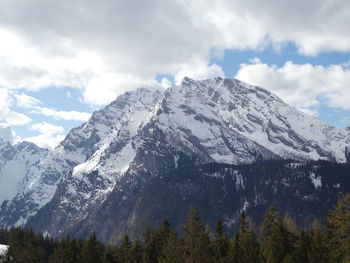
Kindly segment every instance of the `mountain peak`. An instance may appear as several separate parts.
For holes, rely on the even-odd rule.
[[[26,148],[27,150],[34,151],[38,150],[42,150],[44,149],[31,142],[25,141],[21,141],[23,142],[20,142],[14,145],[14,147],[15,147],[17,151],[21,151],[25,149]]]
[[[4,125],[0,123],[0,138],[1,140],[10,142],[11,144],[15,143],[16,139],[17,139],[11,127],[6,125]]]
[[[182,79],[181,85],[183,86],[188,85],[194,82],[194,80],[186,76]]]

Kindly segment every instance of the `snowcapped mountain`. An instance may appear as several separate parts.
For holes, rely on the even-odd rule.
[[[324,159],[335,160],[339,162],[345,162],[345,148],[350,142],[350,133],[346,129],[336,128],[303,113],[288,105],[265,89],[248,85],[237,80],[217,78],[213,80],[195,81],[185,77],[181,87],[172,87],[166,91],[163,101],[166,112],[158,117],[163,130],[176,131],[180,137],[189,138],[185,131],[198,138],[212,159],[219,162],[234,163],[249,163],[255,158],[246,153],[253,148],[246,142],[252,142],[257,145],[261,151],[262,147],[274,154],[284,159],[288,158],[295,159]],[[237,143],[237,137],[245,141],[240,147]],[[225,142],[224,137],[228,137],[229,141]],[[231,141],[230,136],[236,136]]]
[[[132,210],[145,183],[155,176],[171,172],[175,169],[191,165],[215,162],[219,163],[238,164],[274,159],[316,160],[321,159],[342,162],[349,160],[350,132],[345,129],[333,127],[313,117],[307,115],[286,104],[280,99],[263,88],[251,86],[237,80],[217,78],[212,80],[195,81],[185,77],[181,85],[163,90],[150,90],[143,88],[123,94],[105,108],[94,113],[88,122],[72,130],[54,151],[48,152],[32,145],[27,147],[12,146],[3,142],[0,146],[0,186],[11,180],[12,189],[0,193],[0,225],[21,225],[26,223],[43,232],[58,236],[68,233],[83,235],[94,229],[107,232],[110,225],[114,233],[118,235],[126,231],[125,221],[133,222]],[[13,176],[11,167],[23,167]],[[116,222],[125,222],[115,227]]]
[[[42,149],[31,143],[25,142],[20,143],[13,146],[11,144],[0,139],[0,202],[1,206],[0,221],[7,225],[20,225],[25,223],[27,217],[31,215],[33,201],[35,206],[45,199],[48,191],[51,186],[52,179],[48,178],[50,187],[45,189],[42,189],[41,183],[46,179],[42,177],[38,167],[40,162],[48,153],[47,149]],[[30,192],[31,197],[30,199],[26,199],[26,198]],[[44,200],[48,203],[49,199]]]

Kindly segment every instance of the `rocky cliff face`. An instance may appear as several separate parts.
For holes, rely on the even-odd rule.
[[[30,181],[23,181],[23,194],[3,198],[0,214],[5,216],[0,218],[0,223],[6,225],[26,223],[41,231],[57,237],[70,232],[84,237],[90,230],[98,229],[103,237],[120,235],[130,229],[131,225],[126,223],[137,219],[131,214],[146,183],[151,179],[184,167],[209,163],[246,164],[258,161],[290,159],[299,160],[317,160],[322,159],[346,163],[346,146],[350,144],[350,135],[347,130],[333,127],[317,119],[300,112],[284,103],[281,99],[262,88],[248,85],[237,80],[217,78],[212,80],[195,81],[186,77],[181,85],[163,90],[150,90],[142,88],[122,95],[104,109],[94,113],[88,122],[72,130],[61,144],[52,152],[43,153],[35,167],[36,187],[30,188]],[[13,215],[15,211],[20,211],[16,221],[9,218]],[[13,156],[12,148],[4,146],[8,152],[7,156]],[[8,178],[8,174],[1,171],[0,178]],[[42,198],[34,198],[34,193],[40,193]],[[21,205],[26,200],[31,200],[31,204]],[[4,157],[0,162],[7,163]]]

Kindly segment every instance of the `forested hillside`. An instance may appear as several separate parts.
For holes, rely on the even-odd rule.
[[[83,223],[71,228],[69,233],[77,237],[86,238],[90,232],[95,231],[97,236],[106,243],[118,243],[126,232],[132,237],[140,236],[147,224],[157,226],[161,224],[163,216],[167,217],[172,226],[180,233],[182,233],[182,225],[186,218],[190,207],[195,206],[199,211],[203,220],[213,228],[216,222],[217,218],[221,218],[228,234],[233,235],[242,210],[252,219],[255,225],[259,225],[268,207],[274,205],[281,214],[289,213],[299,226],[308,226],[316,219],[324,223],[327,217],[328,212],[336,203],[340,192],[350,193],[350,165],[324,161],[303,162],[274,160],[244,165],[234,165],[215,163],[191,166],[176,169],[169,173],[160,174],[149,179],[145,184],[139,180],[135,182],[134,177],[126,178],[124,184],[127,188],[114,192],[103,204],[93,219],[86,218]],[[46,218],[42,214],[39,218]],[[94,226],[93,231],[89,229]]]
[[[288,262],[332,263],[349,262],[350,258],[350,194],[344,196],[343,194],[334,209],[330,210],[326,223],[322,225],[316,220],[306,228],[299,228],[288,214],[283,215],[277,212],[273,206],[269,207],[260,226],[254,226],[253,221],[242,211],[234,236],[229,236],[226,232],[222,222],[219,218],[214,229],[210,229],[201,219],[196,208],[191,208],[183,226],[183,234],[179,235],[164,218],[161,227],[156,228],[146,227],[142,236],[132,239],[126,234],[118,246],[107,246],[96,239],[96,235],[92,233],[87,240],[77,240],[68,236],[58,241],[35,233],[30,229],[14,228],[0,231],[0,243],[9,244],[9,251],[1,260],[5,262],[48,262],[52,263],[75,262],[99,262],[122,263],[130,262],[155,263],[180,263],[184,262],[193,263],[214,263],[269,262],[273,263]]]

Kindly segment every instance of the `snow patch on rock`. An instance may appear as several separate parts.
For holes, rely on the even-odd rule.
[[[0,256],[6,255],[6,254],[8,250],[8,246],[6,245],[0,244]]]
[[[321,177],[316,177],[315,173],[310,173],[310,177],[311,181],[313,184],[316,190],[317,188],[318,190],[321,189],[322,185]]]

